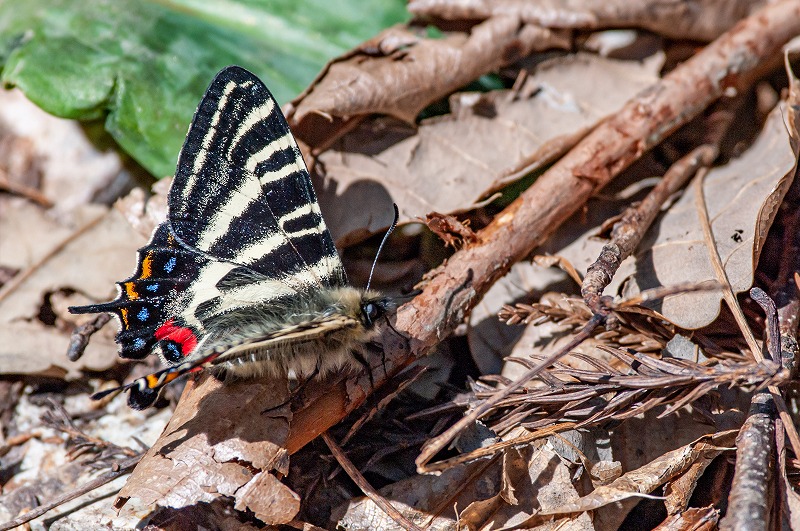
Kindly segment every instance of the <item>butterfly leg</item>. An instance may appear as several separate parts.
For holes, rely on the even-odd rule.
[[[351,354],[356,361],[363,367],[369,377],[371,389],[375,389],[375,384],[371,367],[361,350],[354,350]]]

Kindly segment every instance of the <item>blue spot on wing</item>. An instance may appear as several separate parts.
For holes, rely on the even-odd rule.
[[[138,350],[144,347],[146,343],[144,339],[140,338],[136,338],[133,342],[133,347]]]
[[[171,273],[175,267],[177,263],[177,259],[173,256],[168,260],[164,266],[164,270],[168,273]]]
[[[165,347],[167,351],[163,351],[163,354],[167,361],[171,363],[177,363],[182,357],[181,351],[178,346],[174,341],[170,340],[162,341],[162,347]]]
[[[155,284],[151,284],[147,285],[145,289],[148,291],[152,292],[156,292],[158,290],[159,284],[157,283],[153,283]]]
[[[147,308],[143,308],[138,312],[137,317],[140,321],[144,322],[148,319],[149,315],[149,312]]]

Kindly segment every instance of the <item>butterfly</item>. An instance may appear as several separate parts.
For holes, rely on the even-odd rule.
[[[395,307],[391,299],[371,290],[349,286],[343,266],[321,213],[307,169],[283,114],[268,88],[254,75],[241,67],[229,66],[217,74],[199,103],[179,157],[177,170],[168,195],[168,219],[156,228],[148,244],[138,251],[136,273],[118,284],[118,297],[110,302],[68,308],[73,314],[114,313],[121,327],[116,336],[122,358],[141,359],[154,352],[170,367],[122,386],[94,395],[95,399],[118,390],[129,390],[128,404],[137,410],[151,406],[165,385],[184,374],[213,366],[234,377],[312,377],[357,364],[364,347],[375,338],[375,323]]]

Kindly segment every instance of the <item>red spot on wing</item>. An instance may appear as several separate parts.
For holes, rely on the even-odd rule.
[[[176,326],[173,319],[169,319],[155,331],[155,336],[157,340],[169,339],[178,343],[181,347],[181,351],[184,356],[188,355],[197,345],[197,337],[192,329],[185,327]]]

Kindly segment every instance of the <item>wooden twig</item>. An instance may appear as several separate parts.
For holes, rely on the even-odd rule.
[[[34,188],[23,185],[10,180],[6,171],[0,168],[0,191],[4,191],[21,196],[45,208],[49,208],[53,206],[53,203],[40,191]]]
[[[756,531],[769,529],[769,511],[773,498],[769,493],[775,468],[774,463],[774,426],[775,410],[772,397],[767,391],[755,395],[752,400],[749,415],[736,438],[736,466],[730,495],[728,499],[728,510],[720,525],[721,530],[749,530]]]
[[[321,435],[324,441],[339,464],[367,497],[368,497],[396,523],[404,529],[416,531],[423,531],[390,504],[391,503],[378,493],[349,459],[341,448],[335,441],[329,433],[326,432]]]
[[[98,315],[90,321],[82,325],[75,327],[71,335],[67,353],[67,356],[70,361],[77,361],[83,354],[89,342],[91,336],[98,331],[112,319],[111,314],[104,313]]]
[[[650,191],[642,202],[627,209],[612,229],[610,241],[604,245],[597,260],[588,269],[581,288],[581,293],[588,307],[595,313],[608,313],[608,303],[602,299],[602,292],[608,285],[624,260],[633,253],[660,211],[665,201],[682,187],[696,172],[698,168],[710,166],[717,157],[719,150],[717,145],[705,144],[696,148],[673,165],[665,174],[662,180]]]
[[[767,349],[772,360],[777,363],[781,363],[781,352],[779,324],[776,306],[774,302],[764,291],[757,287],[753,287],[750,291],[750,295],[753,301],[759,304],[765,313],[766,319],[766,341]]]
[[[632,255],[656,218],[665,202],[686,184],[690,178],[696,174],[700,168],[709,168],[719,155],[720,145],[732,122],[735,115],[733,108],[740,104],[740,99],[726,100],[718,105],[718,109],[705,121],[707,126],[704,143],[696,148],[673,164],[658,183],[647,195],[643,201],[626,209],[612,229],[609,242],[603,246],[598,258],[588,269],[581,287],[581,293],[587,305],[594,314],[608,314],[611,298],[603,298],[602,294],[618,270],[623,260]]]
[[[145,453],[141,453],[133,457],[124,460],[111,470],[105,472],[96,478],[65,493],[48,503],[40,506],[10,521],[0,524],[0,531],[7,531],[31,521],[57,507],[92,491],[114,480],[131,472],[141,459]]]

